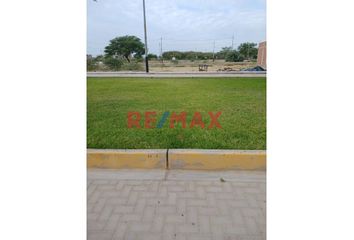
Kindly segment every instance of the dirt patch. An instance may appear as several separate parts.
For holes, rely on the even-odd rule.
[[[176,62],[168,61],[164,61],[163,63],[159,61],[149,61],[150,68],[150,72],[199,72],[199,65],[208,65],[208,72],[227,71],[240,71],[240,70],[257,66],[257,62],[226,62],[223,60],[217,60],[213,62],[212,60],[204,61],[180,60]]]

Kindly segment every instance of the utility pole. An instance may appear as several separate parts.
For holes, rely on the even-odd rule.
[[[234,47],[234,35],[233,33],[232,40],[232,51]]]
[[[214,39],[213,46],[213,63],[215,60],[215,41]]]
[[[163,62],[163,57],[162,54],[163,56],[162,45],[162,38],[161,36],[160,43],[160,53],[162,64]]]
[[[148,52],[147,39],[147,33],[146,22],[145,5],[145,0],[143,0],[143,10],[144,24],[144,28],[145,44],[145,57],[146,69],[146,73],[149,73],[148,56]]]

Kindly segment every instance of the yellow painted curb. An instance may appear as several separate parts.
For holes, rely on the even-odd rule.
[[[166,169],[166,151],[168,150],[113,150],[91,149],[87,149],[87,168],[94,168],[117,169],[131,169],[135,168],[150,169]]]
[[[200,170],[266,170],[266,151],[260,150],[207,150],[181,149],[175,150],[171,149],[168,153],[168,163],[169,169],[177,169]]]

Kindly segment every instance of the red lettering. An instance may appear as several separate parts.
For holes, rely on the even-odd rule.
[[[191,122],[190,127],[191,128],[192,128],[197,125],[200,125],[202,129],[203,127],[204,129],[204,125],[205,127],[203,120],[202,122],[202,117],[201,113],[197,112],[196,111]]]
[[[128,128],[132,128],[134,126],[138,128],[140,128],[139,122],[141,118],[141,116],[139,112],[128,112],[127,119],[128,117],[127,121],[128,119],[127,124],[128,122]],[[133,117],[133,116],[135,116],[134,120]]]
[[[186,118],[187,114],[186,112],[182,112],[178,115],[174,112],[173,112],[170,118],[170,128],[174,128],[175,121],[176,122],[182,122],[182,128],[186,128]]]
[[[156,116],[156,112],[145,112],[145,128],[151,128],[154,126],[151,126],[151,123],[153,123],[157,120],[154,118],[149,117],[152,116]]]
[[[208,125],[209,130],[211,127],[212,129],[214,125],[218,128],[222,128],[220,124],[217,119],[221,114],[223,112],[217,112],[216,115],[212,115],[214,114],[211,112],[208,113],[211,119],[211,122],[209,126]]]

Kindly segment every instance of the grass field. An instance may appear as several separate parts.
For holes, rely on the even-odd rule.
[[[266,148],[266,78],[169,78],[165,79],[157,78],[146,79],[142,78],[87,78],[87,148],[145,149],[150,148],[190,148],[213,149],[255,149],[262,150]],[[169,128],[169,116],[162,128],[144,129],[144,115],[145,111],[156,111],[155,127],[165,111],[178,113],[187,112],[187,127],[183,129],[181,123],[177,124],[174,129]],[[127,115],[128,111],[140,112],[142,116],[141,128],[127,128]],[[190,123],[196,110],[202,114],[205,125],[204,130],[199,126],[190,129]],[[221,110],[222,114],[217,118],[223,129],[216,128],[208,129],[210,121],[208,111],[215,113]]]

